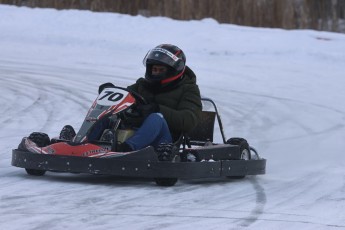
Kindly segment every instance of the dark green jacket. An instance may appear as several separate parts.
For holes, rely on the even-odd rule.
[[[163,87],[160,89],[152,88],[144,78],[138,79],[136,83],[128,87],[130,89],[142,95],[146,99],[151,102],[157,103],[159,106],[159,112],[162,113],[168,125],[173,137],[178,137],[182,132],[186,133],[192,130],[196,126],[200,119],[202,107],[200,92],[197,84],[196,83],[196,77],[193,71],[187,66],[183,77],[180,81],[179,81],[171,85]]]

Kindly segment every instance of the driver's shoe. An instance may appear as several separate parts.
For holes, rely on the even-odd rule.
[[[133,151],[133,150],[130,145],[125,142],[121,143],[117,145],[117,149],[116,152],[129,152]]]
[[[100,137],[100,141],[109,142],[113,142],[114,136],[113,132],[109,130],[106,130],[103,134],[101,138]]]

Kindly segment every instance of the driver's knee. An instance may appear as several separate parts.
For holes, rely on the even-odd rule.
[[[164,118],[163,114],[159,113],[151,113],[146,119],[146,121],[152,121],[161,123],[165,123],[166,122]]]

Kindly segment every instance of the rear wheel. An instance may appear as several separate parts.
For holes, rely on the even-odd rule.
[[[42,176],[44,175],[46,171],[44,170],[29,169],[25,169],[27,173],[27,174],[35,176]]]
[[[44,147],[50,144],[50,139],[48,135],[44,133],[40,132],[34,132],[29,135],[28,139],[32,141],[39,147]],[[46,171],[45,170],[31,169],[26,168],[25,171],[26,169],[27,174],[35,176],[42,176],[44,175]]]
[[[178,179],[176,178],[155,178],[155,181],[158,186],[163,186],[168,187],[173,186],[177,183]]]
[[[157,154],[159,161],[168,162],[175,162],[180,161],[180,158],[175,154],[174,153],[175,149],[173,144],[160,144],[155,150]],[[179,178],[154,178],[155,181],[158,186],[162,186],[166,187],[173,186],[177,183],[178,179]]]
[[[226,143],[239,146],[240,150],[239,152],[240,152],[238,159],[241,160],[250,160],[251,158],[250,147],[247,141],[243,138],[230,138]],[[230,176],[226,178],[235,179],[241,179],[245,178],[245,175],[241,175],[243,176]]]

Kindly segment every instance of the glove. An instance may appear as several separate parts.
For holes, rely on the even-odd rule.
[[[155,103],[150,103],[148,104],[139,104],[136,108],[140,115],[145,118],[151,114],[152,113],[160,112],[159,111],[159,105]]]
[[[105,83],[99,86],[98,92],[99,94],[106,88],[114,88],[115,86],[115,85],[109,82],[107,83]]]

